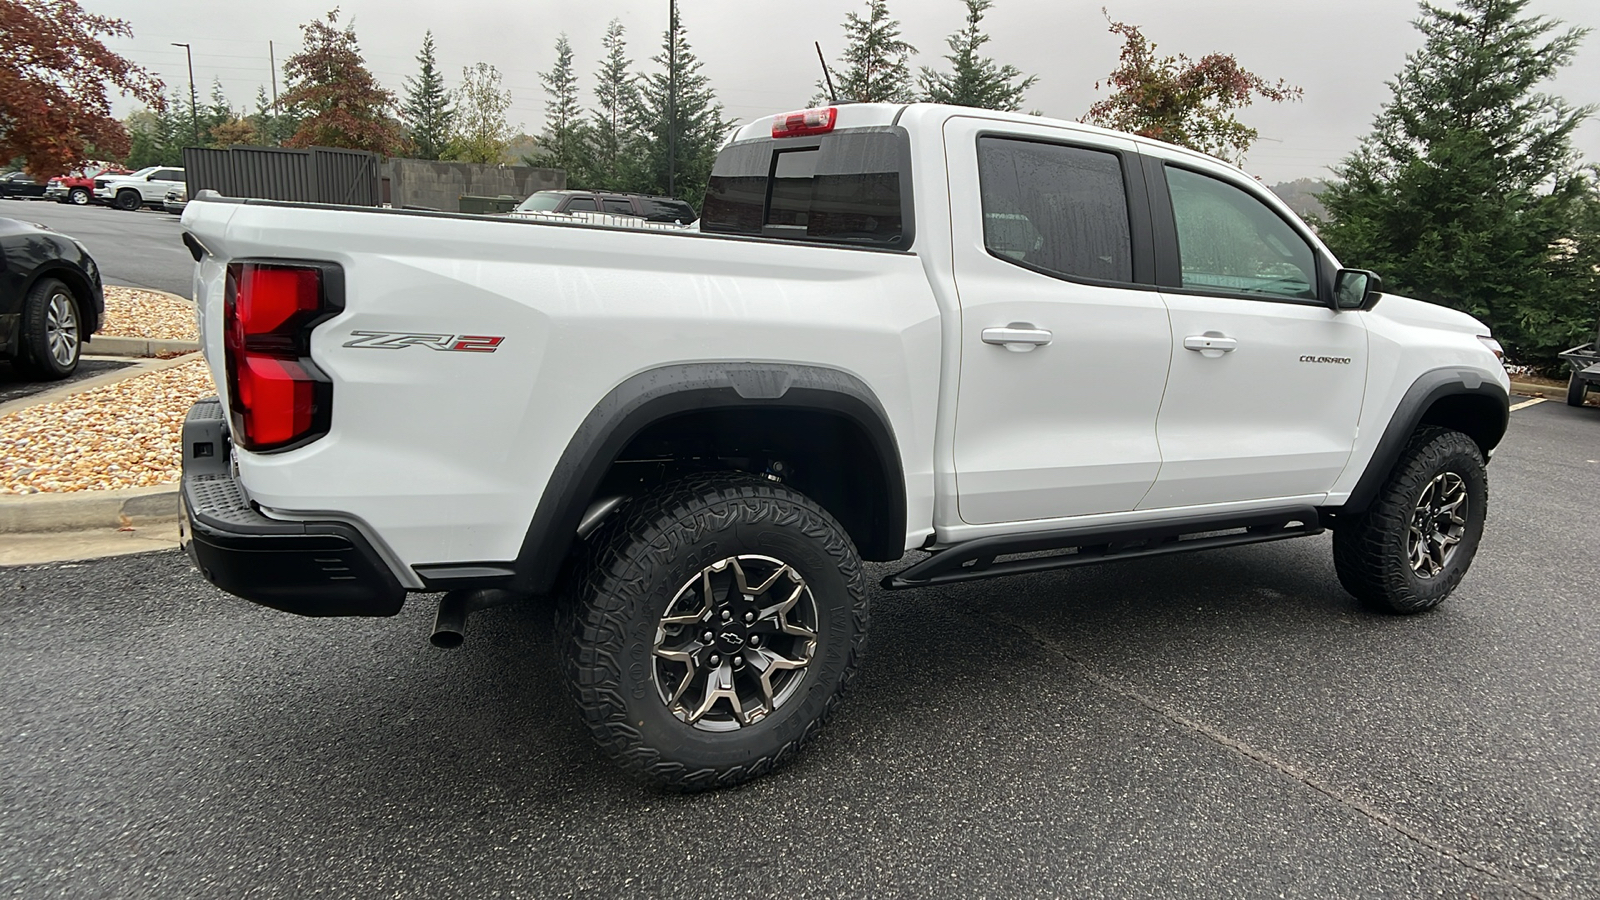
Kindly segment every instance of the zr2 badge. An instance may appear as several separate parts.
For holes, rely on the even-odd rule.
[[[351,331],[351,339],[342,345],[346,347],[394,350],[417,346],[439,351],[494,353],[506,338],[499,336],[428,334],[368,331]]]

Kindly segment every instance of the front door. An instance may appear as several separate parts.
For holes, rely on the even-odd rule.
[[[961,309],[960,370],[953,450],[960,520],[972,525],[1134,510],[1161,468],[1155,425],[1169,364],[1171,336],[1162,297],[1154,288],[1145,194],[1137,150],[1131,140],[1068,129],[994,122],[958,116],[947,123],[954,271]]]
[[[1367,334],[1361,313],[1331,310],[1321,299],[1322,273],[1333,265],[1296,226],[1252,190],[1224,176],[1169,164],[1152,168],[1152,192],[1165,190],[1171,202],[1170,229],[1158,229],[1158,246],[1177,256],[1178,270],[1162,280],[1178,282],[1163,289],[1172,324],[1171,370],[1157,428],[1164,467],[1140,508],[1167,508],[1275,498],[1307,498],[1327,492],[1345,467],[1353,448],[1367,374]]]

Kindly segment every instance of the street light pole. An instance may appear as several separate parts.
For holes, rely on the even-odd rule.
[[[198,128],[197,101],[192,62],[192,52],[189,44],[173,42],[172,46],[185,48],[188,64],[189,82],[191,97],[191,115],[194,144],[199,147],[200,141]]]
[[[669,173],[669,196],[676,198],[675,186],[677,121],[676,116],[676,69],[675,58],[677,22],[676,0],[669,0]]]

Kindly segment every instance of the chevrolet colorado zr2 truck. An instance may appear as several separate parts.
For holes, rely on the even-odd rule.
[[[1344,268],[1282,202],[1237,168],[1174,146],[1069,122],[939,105],[867,105],[804,110],[743,126],[717,156],[697,233],[196,196],[183,215],[205,352],[222,396],[195,404],[184,427],[185,545],[204,578],[245,599],[306,616],[392,616],[411,592],[441,593],[434,643],[459,644],[468,612],[508,600],[552,599],[562,668],[583,719],[607,754],[641,777],[686,791],[736,783],[777,767],[813,737],[855,679],[869,624],[866,560],[890,563],[918,553],[882,583],[893,590],[1331,532],[1336,571],[1347,591],[1378,610],[1409,614],[1434,607],[1459,584],[1481,540],[1487,505],[1486,462],[1508,426],[1508,382],[1487,327],[1463,313],[1381,292],[1374,273]]]

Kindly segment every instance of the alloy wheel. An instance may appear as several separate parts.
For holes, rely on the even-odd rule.
[[[46,345],[51,356],[57,365],[64,368],[70,366],[76,360],[79,350],[79,328],[71,297],[63,291],[58,291],[51,295],[46,315],[45,328]]]
[[[758,555],[742,555],[713,562],[681,587],[659,620],[654,643],[654,679],[660,699],[678,720],[704,731],[731,731],[757,724],[797,695],[817,648],[817,608],[810,589],[798,571],[776,558]]]
[[[1447,471],[1436,476],[1422,492],[1414,509],[1408,529],[1407,546],[1410,564],[1414,573],[1424,579],[1433,578],[1446,568],[1465,534],[1468,512],[1468,495],[1466,482],[1459,474]]]

